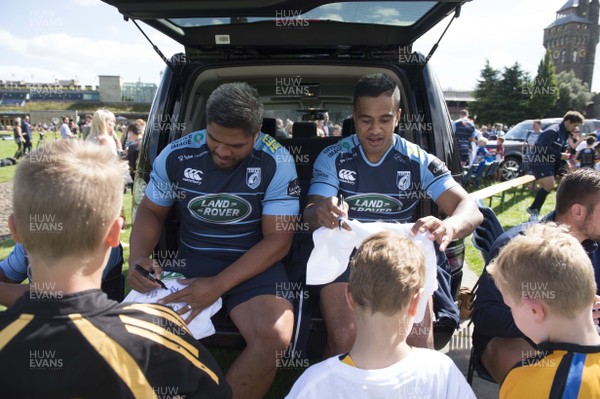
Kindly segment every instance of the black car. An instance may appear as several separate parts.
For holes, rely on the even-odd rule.
[[[443,160],[457,180],[461,178],[461,168],[456,143],[453,137],[450,116],[439,84],[424,55],[412,51],[412,43],[452,12],[457,18],[464,1],[377,1],[346,2],[285,0],[232,2],[224,1],[157,1],[103,0],[117,8],[126,18],[144,22],[185,45],[185,54],[177,54],[168,61],[149,116],[134,180],[134,212],[143,197],[154,159],[166,145],[183,136],[206,127],[205,106],[208,95],[223,82],[246,81],[258,90],[265,108],[263,132],[275,136],[275,118],[295,122],[293,138],[278,139],[294,157],[304,196],[310,181],[313,163],[321,150],[337,141],[340,137],[318,137],[314,129],[307,128],[307,124],[322,120],[326,111],[332,123],[341,125],[343,135],[353,134],[352,111],[353,89],[359,78],[365,74],[383,72],[395,79],[401,90],[401,105],[403,116],[397,133]],[[159,245],[160,249],[176,249],[178,240],[178,216],[174,211],[164,228]],[[449,254],[454,263],[453,289],[459,290],[463,255],[460,249],[457,254]],[[422,201],[415,217],[440,214],[433,201]]]

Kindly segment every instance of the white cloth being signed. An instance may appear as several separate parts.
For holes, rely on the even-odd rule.
[[[222,308],[222,301],[220,297],[216,302],[209,307],[205,309],[192,320],[187,326],[194,338],[199,339],[212,335],[216,332],[213,324],[210,318]],[[168,289],[160,288],[144,293],[143,294],[132,289],[123,302],[147,303],[156,303],[161,299],[188,286],[181,284],[175,279],[166,279],[161,279]],[[179,302],[175,303],[170,303],[165,305],[176,311],[188,305],[187,303]],[[191,312],[191,310],[180,316],[185,320]]]
[[[413,224],[386,223],[382,222],[362,223],[355,220],[346,220],[352,231],[345,230],[320,228],[313,233],[313,241],[315,245],[308,261],[306,281],[307,285],[320,285],[330,283],[338,277],[347,269],[350,256],[354,248],[358,248],[364,239],[376,233],[383,231],[390,231],[411,239],[423,250],[425,256],[426,268],[425,292],[420,301],[417,314],[414,320],[417,324],[423,319],[428,299],[438,287],[437,280],[437,266],[436,255],[433,242],[428,239],[425,233],[414,236],[410,231]]]

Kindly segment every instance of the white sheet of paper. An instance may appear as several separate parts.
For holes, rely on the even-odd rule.
[[[211,321],[211,317],[221,309],[222,305],[222,301],[220,297],[216,302],[209,307],[205,309],[192,320],[187,326],[192,333],[195,339],[199,339],[215,334],[215,329]],[[147,303],[156,303],[161,299],[186,287],[186,285],[181,284],[175,279],[164,279],[163,282],[169,289],[158,288],[143,294],[132,289],[123,301],[124,302]],[[188,305],[187,303],[179,302],[165,305],[176,311]],[[191,310],[180,316],[185,320],[191,312]]]
[[[308,260],[306,285],[320,285],[330,283],[343,273],[348,268],[349,258],[354,248],[358,248],[364,239],[373,234],[383,231],[391,231],[408,238],[419,245],[425,254],[426,268],[425,292],[421,299],[415,319],[415,323],[422,321],[425,311],[428,299],[438,287],[437,280],[437,262],[433,242],[428,239],[425,234],[413,235],[410,230],[414,224],[405,224],[380,222],[364,223],[354,220],[347,220],[348,225],[352,228],[352,231],[333,229],[319,228],[313,234],[313,240],[315,246]]]

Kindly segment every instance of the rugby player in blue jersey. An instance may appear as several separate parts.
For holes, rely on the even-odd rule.
[[[226,377],[236,398],[260,398],[266,393],[276,374],[276,355],[285,351],[291,339],[293,327],[293,309],[283,290],[289,286],[286,273],[280,260],[289,252],[294,230],[286,228],[281,221],[299,216],[299,185],[292,157],[275,139],[261,132],[263,108],[256,90],[247,84],[238,82],[220,85],[207,99],[207,128],[187,135],[167,146],[155,160],[146,193],[138,209],[131,235],[130,265],[138,264],[151,272],[153,265],[150,256],[159,238],[164,222],[172,207],[177,207],[180,215],[178,262],[164,269],[182,273],[186,278],[181,281],[187,288],[165,298],[163,303],[186,302],[190,307],[179,310],[180,315],[191,310],[188,322],[221,297],[230,317],[246,341],[246,348],[229,369]],[[159,286],[130,268],[129,283],[136,291],[145,292]]]
[[[400,91],[395,82],[386,74],[373,74],[362,77],[355,88],[353,116],[357,133],[323,150],[315,162],[313,176],[303,219],[313,227],[337,228],[339,216],[365,221],[416,222],[412,232],[429,232],[429,238],[439,243],[439,250],[443,252],[451,241],[469,235],[483,219],[475,203],[464,189],[455,181],[442,161],[395,134],[394,130],[400,121]],[[351,348],[355,335],[353,316],[345,300],[344,293],[348,280],[348,271],[335,281],[321,288],[321,307],[328,333],[327,356],[346,352]],[[414,221],[414,212],[419,202],[429,198],[433,199],[447,217],[443,220],[431,215]],[[431,321],[425,319],[425,327],[430,332],[428,337],[409,336],[409,341],[420,346],[432,346]],[[340,193],[346,201],[340,207],[337,198]],[[454,306],[450,298],[445,298],[449,306]]]

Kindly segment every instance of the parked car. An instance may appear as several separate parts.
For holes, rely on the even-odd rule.
[[[585,119],[584,123],[581,127],[580,129],[582,134],[587,136],[587,135],[595,133],[598,128],[600,128],[600,120],[598,119]]]
[[[530,131],[532,131],[533,119],[529,119],[520,122],[509,130],[504,136],[504,144],[505,157],[503,162],[500,167],[503,180],[508,180],[520,176],[528,170],[527,162],[523,155],[525,139]],[[596,119],[586,119],[580,129],[582,134],[586,135],[595,131],[600,125],[600,120]],[[545,118],[541,120],[542,124],[542,131],[553,124],[561,123],[563,117]],[[497,144],[496,140],[489,140],[487,147],[489,149],[495,149]]]
[[[176,54],[169,60],[153,103],[144,136],[134,180],[133,213],[143,197],[154,160],[164,147],[176,139],[206,127],[205,105],[208,95],[223,82],[246,81],[258,90],[265,108],[263,131],[274,136],[274,118],[295,121],[293,138],[278,139],[294,157],[304,197],[309,185],[314,161],[321,150],[337,141],[339,137],[319,137],[300,127],[308,122],[323,119],[324,110],[328,112],[330,120],[343,126],[342,135],[352,134],[352,105],[354,87],[359,78],[368,73],[383,72],[389,74],[401,88],[403,117],[397,133],[443,160],[458,181],[462,175],[457,146],[452,133],[451,121],[441,88],[424,55],[412,51],[412,43],[450,13],[457,15],[464,1],[435,1],[355,2],[276,0],[269,2],[248,1],[242,2],[184,0],[175,2],[156,1],[102,0],[116,7],[126,18],[143,21],[184,45],[186,54]],[[158,250],[174,250],[178,244],[178,216],[175,209],[164,227]],[[454,263],[452,281],[454,292],[460,287],[463,253],[459,250],[450,257]],[[440,215],[434,201],[422,201],[415,216]],[[216,343],[219,338],[236,335],[234,330],[225,331],[217,324],[217,333],[211,342]],[[299,231],[298,235],[310,237],[307,231]]]
[[[500,167],[503,180],[509,180],[523,174],[524,170],[523,165],[523,153],[525,140],[528,133],[532,131],[533,119],[529,119],[519,123],[508,130],[504,137],[504,144],[505,157]],[[562,118],[548,118],[542,120],[542,130],[553,124],[561,122]],[[495,149],[497,144],[497,140],[489,140],[487,147],[490,149]]]

